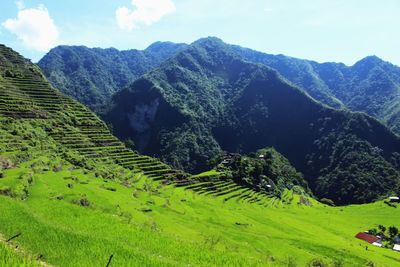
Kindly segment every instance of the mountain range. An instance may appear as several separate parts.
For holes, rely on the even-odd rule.
[[[341,63],[328,62],[323,63],[295,58],[283,55],[272,55],[234,45],[226,45],[225,49],[237,54],[244,60],[265,65],[276,70],[285,78],[306,92],[315,99],[331,107],[355,111],[364,112],[376,118],[385,124],[396,133],[400,133],[400,68],[375,56],[368,56],[349,67]],[[136,50],[120,51],[113,49],[105,49],[70,46],[62,46],[54,48],[45,56],[38,63],[51,83],[65,93],[73,97],[99,113],[103,110],[106,102],[110,99],[112,94],[124,88],[146,72],[159,66],[159,64],[176,53],[189,46],[185,44],[176,44],[169,42],[156,42],[143,51]]]

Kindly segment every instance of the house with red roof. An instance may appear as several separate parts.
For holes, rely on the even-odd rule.
[[[378,236],[371,235],[367,233],[361,232],[359,232],[355,237],[359,239],[363,240],[371,244],[375,245],[380,246],[381,238],[377,237]]]

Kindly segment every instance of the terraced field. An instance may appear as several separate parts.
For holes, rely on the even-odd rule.
[[[61,146],[74,151],[85,157],[98,161],[116,163],[126,168],[137,170],[155,179],[162,179],[164,174],[174,172],[168,166],[153,158],[141,155],[125,147],[123,143],[113,136],[102,121],[85,107],[68,97],[53,89],[36,67],[7,47],[0,45],[0,54],[3,58],[0,69],[3,74],[0,85],[0,114],[6,118],[25,120],[49,120],[49,126],[46,130],[47,134]],[[5,133],[0,138],[4,139],[10,149],[18,149],[18,140],[11,137],[11,133]],[[3,119],[3,129],[10,129],[6,125],[8,120]]]
[[[255,203],[268,206],[271,198],[264,194],[261,194],[230,181],[221,179],[221,174],[211,174],[207,178],[208,182],[200,182],[197,175],[184,180],[174,179],[173,174],[177,172],[157,159],[137,153],[126,147],[122,142],[112,135],[105,124],[95,115],[84,106],[54,89],[43,76],[37,67],[7,47],[0,45],[0,54],[3,58],[0,65],[1,80],[0,85],[0,118],[2,122],[2,132],[0,136],[5,152],[19,151],[25,142],[17,135],[13,134],[10,125],[13,121],[18,120],[29,122],[35,124],[45,125],[45,137],[55,141],[58,147],[72,151],[85,158],[92,160],[100,165],[105,163],[116,164],[136,172],[141,172],[147,177],[157,181],[164,181],[166,178],[168,183],[174,183],[178,186],[185,186],[189,189],[202,194],[218,197],[222,197],[227,200],[235,199],[241,202]],[[207,177],[202,174],[203,180]]]

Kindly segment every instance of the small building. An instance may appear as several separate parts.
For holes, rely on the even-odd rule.
[[[378,242],[375,242],[371,244],[378,247],[382,247],[383,246],[382,243]]]
[[[226,153],[226,151],[221,162],[221,164],[222,164],[227,167],[233,164],[235,161],[236,160],[240,158],[240,154],[234,153]]]
[[[355,237],[359,239],[363,240],[371,244],[377,243],[379,244],[381,243],[381,239],[380,238],[373,235],[368,234],[363,232],[359,232]]]
[[[399,244],[395,244],[397,245],[394,245],[393,250],[400,252],[400,245]]]
[[[265,157],[266,156],[262,154],[258,156],[260,157],[258,158],[264,159]]]
[[[232,162],[226,159],[224,159],[221,163],[225,165],[225,164],[229,164]]]
[[[400,198],[396,196],[391,196],[393,197],[389,197],[389,201],[391,202],[400,203]]]

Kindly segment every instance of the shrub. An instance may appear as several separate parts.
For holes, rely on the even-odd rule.
[[[308,265],[310,267],[328,267],[328,266],[323,260],[319,259],[312,259]]]
[[[391,202],[387,200],[385,200],[384,203],[389,206],[392,207],[397,208],[397,205],[396,204]]]
[[[80,199],[72,201],[74,202],[72,203],[79,205],[83,207],[87,207],[91,206],[91,205],[90,201],[85,197],[87,196],[84,196],[80,198]]]
[[[0,195],[2,195],[11,196],[12,192],[10,187],[8,186],[2,186],[4,187],[0,187]]]
[[[322,198],[321,200],[320,198],[320,202],[327,205],[331,206],[335,206],[335,203],[331,200],[326,198]]]

